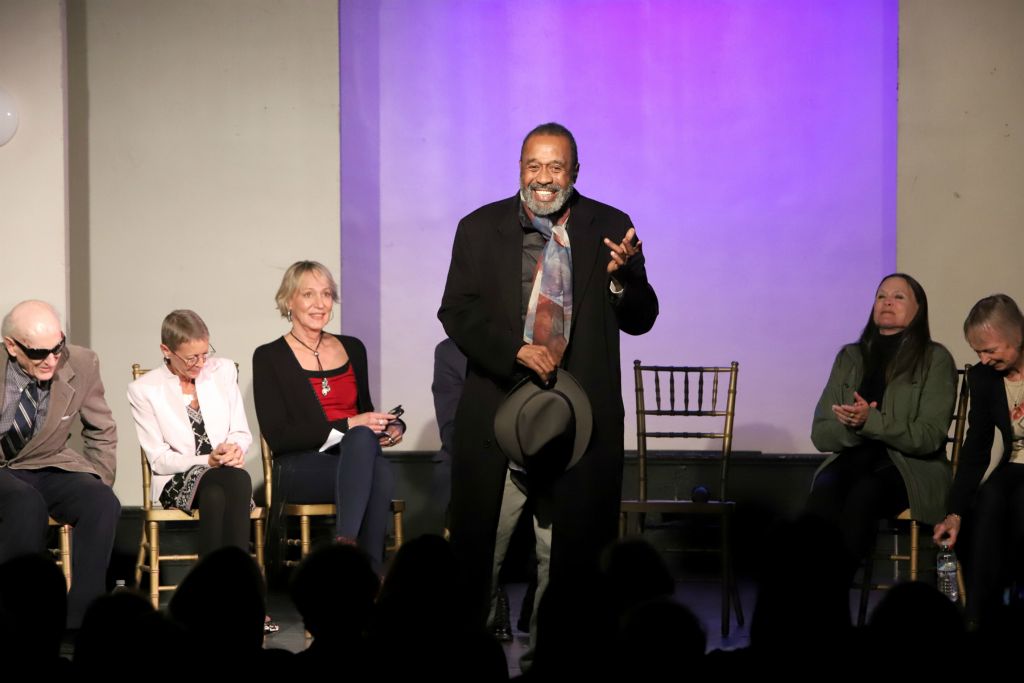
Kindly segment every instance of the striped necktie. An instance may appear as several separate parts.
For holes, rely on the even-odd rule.
[[[0,439],[0,447],[7,459],[13,459],[31,438],[33,433],[33,426],[36,420],[39,395],[39,389],[37,383],[33,381],[26,385],[21,394],[18,405],[15,411],[13,424],[7,432]]]

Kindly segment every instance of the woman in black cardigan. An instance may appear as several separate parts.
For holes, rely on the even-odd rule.
[[[934,540],[952,547],[957,544],[964,520],[963,551],[968,619],[976,624],[989,622],[999,607],[1003,587],[1011,580],[1024,578],[1024,449],[1024,317],[1014,300],[1002,293],[982,299],[974,305],[964,324],[965,337],[982,362],[970,369],[968,376],[970,395],[969,427],[961,453],[945,519],[935,527]],[[983,484],[984,474],[994,460],[997,465]]]
[[[314,261],[299,261],[287,269],[276,297],[277,307],[292,327],[285,335],[256,349],[253,357],[254,395],[259,425],[272,450],[278,474],[276,502],[301,503],[334,502],[337,507],[336,536],[339,542],[357,544],[371,556],[377,570],[381,567],[393,482],[388,461],[383,457],[380,449],[400,443],[406,425],[393,415],[374,411],[368,388],[366,347],[356,338],[323,332],[333,315],[333,305],[339,300],[337,284],[325,266]]]

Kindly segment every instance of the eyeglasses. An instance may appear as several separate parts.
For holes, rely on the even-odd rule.
[[[187,357],[183,357],[173,351],[171,353],[185,363],[185,369],[192,369],[201,363],[205,363],[210,357],[216,354],[215,348],[210,344],[208,353],[198,354]]]
[[[66,345],[66,337],[62,334],[61,341],[51,349],[41,349],[29,347],[17,340],[11,337],[12,341],[17,345],[30,360],[37,361],[42,361],[47,359],[51,354],[55,356],[60,356]]]

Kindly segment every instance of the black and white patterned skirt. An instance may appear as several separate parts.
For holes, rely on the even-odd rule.
[[[201,478],[210,468],[205,465],[195,465],[186,471],[174,474],[164,487],[159,496],[159,501],[165,509],[175,508],[187,512],[191,512],[197,489]]]

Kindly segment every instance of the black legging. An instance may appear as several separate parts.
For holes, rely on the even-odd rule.
[[[1024,465],[1008,463],[995,469],[978,491],[976,503],[966,516],[963,534],[955,549],[964,549],[964,574],[966,589],[968,619],[988,622],[1000,605],[1003,587],[1020,574],[1022,547],[1024,543]]]
[[[234,546],[248,552],[249,543],[250,505],[252,494],[252,483],[249,475],[244,469],[233,467],[217,467],[205,472],[199,482],[192,508],[200,510],[199,533],[199,555],[203,556],[221,547]]]
[[[829,522],[841,530],[849,558],[851,574],[874,545],[879,519],[899,514],[908,507],[907,491],[901,475],[889,457],[883,445],[877,442],[870,442],[862,446],[845,450],[817,475],[807,503],[807,512]]]

